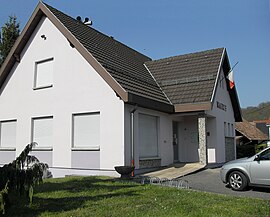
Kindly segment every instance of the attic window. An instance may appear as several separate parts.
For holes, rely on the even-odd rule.
[[[35,63],[35,76],[34,89],[38,89],[52,87],[53,85],[53,58],[49,58]]]

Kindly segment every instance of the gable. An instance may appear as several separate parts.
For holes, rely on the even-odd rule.
[[[99,102],[107,103],[116,103],[120,102],[114,91],[110,87],[99,75],[95,70],[80,54],[77,50],[71,47],[69,43],[59,30],[54,26],[48,18],[42,17],[39,23],[21,53],[21,58],[20,63],[16,63],[12,69],[2,88],[0,102],[1,100],[1,113],[10,116],[16,116],[16,112],[20,113],[29,112],[33,114],[48,110],[53,113],[57,107],[62,106],[68,108],[72,102],[77,106],[88,106],[93,103],[91,110],[99,110]],[[51,80],[52,84],[48,86],[36,87],[35,84],[36,74],[38,67],[36,67],[37,63],[43,63],[51,59],[52,76]],[[24,105],[23,108],[19,108],[18,105]],[[11,115],[10,108],[14,108]]]
[[[215,89],[215,93],[213,95],[212,108],[213,109],[207,113],[209,114],[218,117],[222,117],[226,120],[232,123],[235,122],[234,112],[233,107],[230,96],[229,91],[227,87],[226,78],[223,68],[221,67],[220,71],[218,75],[217,81]]]

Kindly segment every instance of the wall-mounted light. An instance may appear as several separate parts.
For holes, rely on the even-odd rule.
[[[16,62],[18,62],[19,64],[20,60],[20,55],[16,53],[14,53],[13,56],[15,58]]]
[[[41,35],[41,38],[45,40],[46,40],[46,36],[44,35],[45,34]]]

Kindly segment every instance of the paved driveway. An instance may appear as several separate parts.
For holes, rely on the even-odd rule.
[[[191,188],[192,189],[202,191],[217,193],[222,194],[233,195],[238,196],[249,197],[265,199],[270,199],[270,188],[252,188],[249,190],[241,192],[232,191],[231,189],[225,186],[222,182],[219,177],[219,174],[220,168],[216,168],[218,169],[208,169],[198,172],[194,174],[191,174],[181,178],[181,179],[186,180],[188,181]]]

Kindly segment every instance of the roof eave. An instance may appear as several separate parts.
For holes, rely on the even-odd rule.
[[[174,106],[168,103],[163,102],[152,99],[146,97],[140,96],[136,94],[130,93],[128,93],[128,103],[130,104],[137,105],[141,107],[143,107],[149,109],[156,110],[161,112],[170,113],[174,113]]]
[[[187,112],[198,111],[202,111],[211,110],[212,106],[211,102],[203,102],[201,103],[194,103],[178,104],[174,105],[175,111],[175,113],[182,112]]]
[[[41,11],[40,7],[42,4],[40,1],[31,16],[20,35],[15,42],[4,62],[1,68],[0,69],[0,88],[3,85],[10,71],[16,62],[20,62],[20,55],[25,46],[33,32],[40,20],[43,15],[42,11]]]

